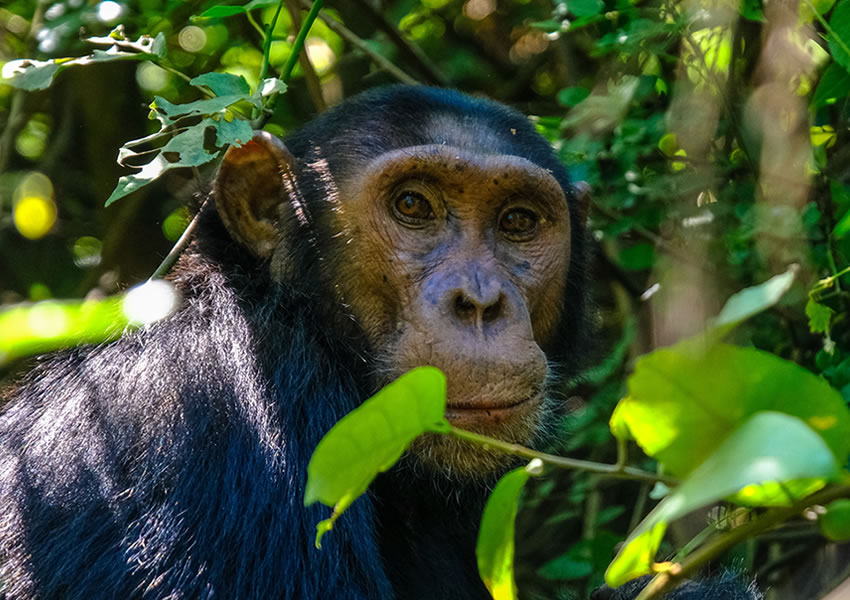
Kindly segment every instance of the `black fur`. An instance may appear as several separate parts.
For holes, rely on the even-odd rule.
[[[452,493],[408,472],[387,474],[339,520],[318,551],[313,546],[316,522],[329,515],[326,507],[302,507],[307,462],[318,441],[338,419],[375,391],[366,345],[345,309],[333,303],[323,259],[344,258],[327,227],[326,184],[312,166],[324,159],[336,177],[352,172],[367,159],[387,150],[428,143],[475,144],[476,133],[489,131],[498,144],[477,149],[520,155],[552,171],[576,206],[564,169],[525,117],[500,105],[450,92],[425,88],[393,87],[362,95],[330,111],[285,141],[300,163],[296,180],[310,211],[310,227],[289,239],[291,259],[298,268],[294,280],[272,283],[268,266],[230,239],[211,202],[199,222],[197,238],[181,258],[171,278],[182,295],[181,309],[168,319],[103,346],[77,348],[47,357],[3,394],[6,405],[0,418],[0,579],[9,600],[117,598],[220,599],[487,599],[475,569],[474,540],[486,489],[480,481]],[[582,219],[573,219],[572,266],[558,346],[547,349],[564,374],[570,374],[569,357],[577,355],[583,311],[584,233]]]

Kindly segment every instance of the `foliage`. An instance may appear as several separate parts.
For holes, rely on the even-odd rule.
[[[850,266],[850,185],[847,148],[850,87],[850,0],[804,0],[798,7],[747,0],[738,7],[706,0],[690,3],[607,0],[406,0],[329,2],[318,15],[302,2],[147,1],[138,3],[11,0],[0,9],[0,304],[0,350],[5,360],[74,343],[106,341],[131,323],[119,314],[116,292],[148,276],[191,221],[192,197],[225,147],[245,140],[253,127],[281,135],[342,98],[374,84],[397,80],[447,85],[500,98],[530,115],[577,179],[588,181],[593,193],[589,224],[599,259],[594,280],[601,354],[576,383],[559,451],[576,459],[524,450],[522,459],[540,459],[547,468],[513,471],[485,515],[479,556],[483,576],[496,595],[555,598],[581,595],[600,584],[619,540],[629,538],[607,575],[613,584],[638,573],[658,572],[652,594],[733,547],[733,557],[778,589],[792,577],[793,560],[765,560],[800,542],[771,539],[768,528],[794,528],[815,544],[819,525],[830,539],[847,538],[847,400],[850,396],[850,330],[847,313]],[[700,531],[674,517],[720,497],[739,505]],[[352,500],[365,484],[359,479],[342,495],[310,497],[334,505]],[[383,469],[410,439],[404,436],[367,473]],[[796,455],[776,443],[780,429],[797,440]],[[391,412],[398,387],[381,396]],[[452,428],[445,434],[485,443]],[[405,403],[420,395],[403,384]],[[552,471],[572,469],[566,481]],[[635,444],[651,457],[633,456]],[[87,301],[54,301],[89,295]]]

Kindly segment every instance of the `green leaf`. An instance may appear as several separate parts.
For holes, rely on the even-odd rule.
[[[593,571],[593,564],[588,560],[576,557],[573,552],[568,553],[551,560],[546,563],[537,570],[537,574],[546,579],[553,580],[570,580],[581,579],[590,575]]]
[[[835,226],[832,233],[833,238],[838,239],[842,239],[850,230],[850,210],[848,210],[842,217]]]
[[[250,92],[250,87],[246,80],[240,75],[235,75],[230,73],[208,72],[191,79],[189,83],[194,86],[206,86],[217,96],[235,96],[240,95],[247,96]]]
[[[161,154],[157,154],[148,164],[144,165],[138,173],[120,177],[115,188],[106,201],[104,206],[108,206],[117,200],[137,190],[154,181],[165,172],[178,165],[171,163]]]
[[[513,570],[514,558],[514,526],[520,496],[525,484],[531,475],[525,467],[512,470],[500,479],[490,496],[484,510],[480,527],[476,549],[479,573],[494,600],[516,600],[517,593]]]
[[[587,98],[590,94],[588,89],[581,87],[568,87],[560,90],[557,95],[557,102],[563,106],[572,107],[578,104]]]
[[[577,17],[589,17],[599,14],[604,9],[604,2],[601,0],[570,0],[568,5],[571,13]]]
[[[611,587],[618,587],[628,581],[652,572],[651,566],[658,548],[662,542],[667,526],[667,522],[659,521],[654,526],[645,528],[642,523],[628,539],[606,570],[605,575],[605,581]]]
[[[810,331],[813,333],[829,333],[831,318],[834,312],[832,309],[809,298],[805,308],[805,313],[808,318]]]
[[[817,15],[824,15],[829,12],[834,5],[836,0],[804,0],[799,3],[798,10],[798,14],[800,19],[800,23],[808,24],[813,22]]]
[[[0,309],[0,365],[25,356],[40,354],[84,343],[93,344],[103,343],[116,339],[126,331],[156,321],[170,314],[177,305],[178,298],[171,284],[159,280],[137,286],[123,294],[112,296],[102,299],[72,300],[52,300],[14,305]]]
[[[813,108],[817,109],[835,102],[846,97],[850,92],[850,74],[847,70],[837,63],[833,61],[826,69],[820,79],[811,102]]]
[[[22,59],[10,61],[3,66],[2,77],[3,82],[24,90],[32,91],[45,89],[49,87],[53,79],[62,66],[54,59],[43,61]]]
[[[236,125],[207,118],[194,125],[174,135],[147,164],[141,166],[139,172],[119,178],[118,184],[105,203],[106,206],[154,181],[170,169],[181,167],[201,166],[214,159],[218,153],[209,153],[205,148],[206,132],[208,128],[216,129],[216,139],[231,139],[231,143],[236,141],[233,137],[237,134],[243,142],[250,140],[252,136],[250,125],[243,121]],[[139,155],[130,149],[141,140],[134,140],[127,143],[119,152],[119,162],[123,164],[126,160]]]
[[[283,81],[275,77],[270,78],[265,78],[258,88],[258,92],[261,97],[266,97],[273,94],[277,94],[285,92],[288,86]]]
[[[257,8],[263,8],[271,6],[276,6],[279,2],[279,0],[253,0],[245,6],[245,10],[248,11],[253,10]]]
[[[108,36],[96,37],[90,37],[85,40],[90,43],[109,46],[109,49],[105,51],[95,50],[95,54],[100,53],[108,55],[115,54],[118,48],[135,53],[155,56],[162,59],[166,53],[166,40],[165,35],[161,32],[157,34],[155,39],[148,35],[142,35],[138,39],[134,40],[127,39],[124,34],[123,26],[119,25]]]
[[[248,121],[241,119],[234,119],[231,121],[221,119],[213,122],[216,130],[216,144],[221,147],[229,145],[235,145],[240,146],[250,141],[253,136],[253,129]]]
[[[835,7],[829,21],[829,25],[832,31],[828,35],[828,44],[833,58],[836,62],[847,70],[850,70],[850,48],[848,48],[848,41],[850,41],[850,0],[840,0]]]
[[[710,323],[711,327],[725,329],[731,327],[776,304],[780,299],[790,288],[799,269],[798,265],[791,265],[786,272],[775,276],[763,283],[740,291],[729,298],[720,313]]]
[[[228,95],[181,104],[173,104],[161,97],[155,96],[154,101],[151,106],[160,122],[164,125],[172,124],[182,118],[193,116],[206,116],[222,112],[231,105],[246,99],[245,95]]]
[[[160,33],[157,37],[143,36],[134,41],[118,37],[109,36],[89,38],[89,42],[111,45],[107,51],[96,50],[90,55],[77,58],[60,58],[43,61],[24,59],[10,61],[3,66],[2,77],[4,82],[18,88],[31,91],[47,89],[57,74],[66,68],[73,66],[82,66],[90,64],[120,60],[146,60],[154,56],[160,57],[164,55],[165,41],[164,35]]]
[[[653,266],[655,259],[655,250],[653,245],[645,242],[641,242],[620,250],[619,261],[623,269],[632,270],[640,270],[649,268]]]
[[[760,22],[764,22],[764,14],[761,0],[744,0],[740,8],[741,16],[748,20]]]
[[[850,540],[850,499],[842,498],[834,501],[827,505],[825,514],[821,515],[819,519],[819,525],[824,535],[829,539],[833,541],[840,542]]]
[[[667,157],[674,157],[679,149],[676,133],[667,133],[662,136],[658,143],[658,147]]]
[[[377,474],[390,468],[414,439],[425,432],[444,432],[450,427],[444,416],[446,396],[445,376],[435,367],[419,367],[407,373],[384,388],[338,422],[322,439],[315,450],[308,466],[308,478],[304,501],[306,507],[316,502],[335,507],[334,516],[322,524],[317,537],[317,545],[323,533],[329,529],[335,519],[359,496],[364,492]]]
[[[224,18],[246,13],[246,7],[240,6],[217,5],[212,7],[211,7],[198,16],[200,18],[207,18],[211,19],[216,18]]]
[[[699,467],[650,513],[631,535],[606,572],[606,582],[613,587],[621,585],[629,579],[649,572],[666,526],[674,520],[694,510],[729,496],[748,486],[769,482],[782,482],[807,479],[835,479],[840,471],[834,456],[821,437],[797,417],[771,411],[756,413],[722,441],[717,448]]]
[[[611,420],[611,430],[619,439],[627,439],[623,434],[626,429],[648,455],[655,457],[676,476],[686,476],[712,454],[719,443],[753,414],[767,410],[783,412],[800,418],[821,435],[839,463],[843,465],[850,451],[850,414],[840,394],[825,381],[793,363],[754,348],[741,348],[724,344],[706,344],[701,340],[687,340],[672,347],[658,350],[642,357],[637,361],[635,371],[628,381],[629,395],[620,401]]]

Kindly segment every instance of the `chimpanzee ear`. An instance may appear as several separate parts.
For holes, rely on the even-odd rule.
[[[231,146],[226,152],[215,181],[214,190],[217,210],[230,235],[263,259],[271,256],[278,242],[280,221],[280,207],[283,191],[283,177],[294,167],[295,159],[278,138],[264,131],[257,131],[249,142],[240,147]]]
[[[590,188],[589,184],[583,181],[578,181],[573,184],[579,210],[579,217],[582,223],[586,222],[589,214],[589,209],[591,197],[590,194]]]

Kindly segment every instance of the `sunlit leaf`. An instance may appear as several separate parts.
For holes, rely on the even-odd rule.
[[[167,316],[177,307],[179,299],[171,284],[164,281],[154,281],[131,289],[127,293],[97,300],[47,300],[33,304],[19,304],[0,310],[0,365],[17,358],[51,351],[84,343],[101,343],[116,339],[126,330],[151,323]]]
[[[287,89],[287,85],[283,81],[278,78],[266,78],[261,83],[258,89],[258,94],[262,97],[266,97],[275,94],[283,93]]]
[[[804,0],[799,3],[798,12],[801,23],[810,23],[814,21],[817,15],[825,15],[834,5],[836,0]]]
[[[770,411],[756,413],[720,443],[716,450],[656,507],[635,530],[606,572],[606,582],[613,587],[621,585],[629,579],[648,573],[667,524],[691,511],[732,495],[744,487],[765,482],[782,482],[800,480],[831,480],[839,474],[839,467],[832,452],[817,433],[795,416]]]
[[[828,148],[834,145],[837,140],[837,134],[833,126],[829,125],[820,125],[810,127],[810,136],[811,142],[814,147],[823,146]]]
[[[834,311],[830,308],[813,300],[810,298],[807,302],[805,309],[805,313],[808,318],[810,331],[813,333],[828,333],[830,326],[831,318]]]
[[[676,133],[667,133],[658,141],[658,147],[667,157],[673,157],[679,148]]]
[[[494,600],[516,600],[517,592],[514,577],[514,527],[520,495],[531,474],[526,468],[518,468],[511,471],[501,478],[488,499],[481,522],[476,550],[479,573]]]
[[[797,416],[821,435],[839,462],[843,463],[850,452],[850,414],[840,394],[824,380],[795,364],[754,348],[742,348],[724,344],[706,344],[699,340],[690,340],[646,355],[638,360],[634,373],[628,380],[629,395],[621,400],[611,420],[611,431],[621,439],[626,429],[648,455],[653,456],[677,476],[683,477],[700,465],[729,434],[756,412],[771,410]]]
[[[776,304],[790,288],[799,269],[798,265],[793,265],[785,272],[775,276],[761,284],[744,289],[730,297],[719,314],[710,323],[711,327],[724,329],[735,325]]]
[[[112,45],[108,50],[94,50],[92,54],[76,58],[60,58],[43,61],[27,59],[13,60],[3,65],[2,76],[4,82],[24,90],[40,90],[48,88],[57,74],[68,67],[120,60],[143,60],[164,56],[165,38],[161,32],[157,37],[143,36],[134,41],[109,36],[89,39],[92,43],[104,43]]]
[[[323,533],[329,530],[334,520],[359,496],[364,492],[377,474],[390,468],[414,439],[423,433],[445,431],[449,426],[444,416],[446,388],[445,377],[438,369],[431,367],[418,367],[387,386],[342,419],[324,436],[315,450],[308,466],[308,479],[303,504],[308,505],[318,502],[335,508],[333,517],[320,525],[317,546]]]

